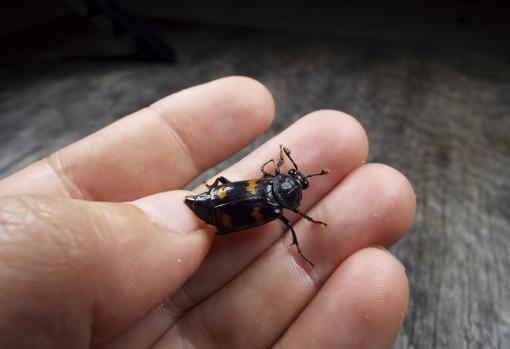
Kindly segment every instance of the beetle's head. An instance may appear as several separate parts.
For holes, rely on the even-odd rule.
[[[288,170],[288,175],[292,176],[294,178],[299,182],[301,187],[303,190],[308,188],[309,184],[308,180],[307,178],[315,176],[318,176],[328,174],[331,172],[329,169],[322,169],[320,173],[317,173],[305,176],[303,173],[298,170],[298,166],[297,165],[292,158],[290,154],[291,153],[289,148],[282,145],[280,145],[281,150],[289,159],[292,163],[294,167],[295,168]]]
[[[303,190],[308,188],[309,184],[309,183],[305,175],[302,174],[299,170],[295,169],[290,169],[288,172],[289,175],[296,179],[297,179],[300,184],[300,185]]]

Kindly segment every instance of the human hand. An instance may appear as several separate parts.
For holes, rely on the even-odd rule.
[[[303,172],[308,173],[330,167],[332,174],[312,178],[299,209],[329,224],[327,230],[291,214],[302,250],[316,265],[313,269],[298,255],[282,222],[276,221],[254,229],[215,238],[215,229],[202,223],[182,201],[189,192],[178,190],[206,169],[239,150],[269,127],[275,111],[270,93],[260,84],[248,78],[230,77],[182,91],[128,116],[0,182],[0,345],[1,348],[143,348],[208,347],[233,348],[389,348],[394,343],[407,308],[408,285],[403,266],[386,250],[370,246],[391,246],[411,227],[415,212],[415,197],[411,185],[401,173],[382,164],[365,164],[369,142],[363,129],[352,117],[336,111],[320,110],[304,117],[221,174],[233,181],[259,177],[261,163],[278,156],[279,144],[288,145]]]

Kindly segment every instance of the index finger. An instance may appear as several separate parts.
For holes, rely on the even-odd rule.
[[[125,117],[97,132],[35,163],[0,182],[0,195],[28,193],[101,201],[123,201],[132,200],[158,192],[180,188],[206,169],[232,154],[253,140],[269,126],[274,116],[274,103],[270,93],[263,85],[252,79],[244,77],[228,77],[187,89],[167,97],[139,111]]]

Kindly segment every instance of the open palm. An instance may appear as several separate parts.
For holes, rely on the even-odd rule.
[[[279,221],[222,237],[215,236],[215,228],[200,221],[182,201],[190,192],[179,190],[196,176],[249,143],[269,126],[274,116],[274,103],[268,91],[254,79],[230,77],[181,91],[131,115],[1,181],[0,186],[0,347],[200,348],[391,348],[407,309],[408,287],[404,268],[383,246],[391,246],[409,229],[415,214],[415,197],[410,183],[397,171],[382,164],[365,164],[368,148],[367,135],[354,118],[337,111],[317,111],[302,118],[220,175],[234,181],[261,177],[260,166],[270,158],[278,159],[280,143],[288,146],[303,173],[315,173],[325,166],[333,171],[329,175],[311,178],[299,210],[329,224],[327,228],[310,223],[292,212],[284,213],[294,224],[302,252],[315,263],[314,269],[299,256],[285,226]]]

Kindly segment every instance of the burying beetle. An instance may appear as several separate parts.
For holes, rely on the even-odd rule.
[[[299,207],[302,197],[302,190],[307,189],[309,185],[307,178],[331,173],[329,169],[322,169],[320,173],[305,176],[299,171],[298,167],[290,155],[290,151],[287,147],[280,145],[280,157],[275,169],[275,174],[273,175],[265,171],[265,167],[270,163],[275,163],[273,159],[267,161],[261,166],[262,178],[233,182],[221,176],[217,178],[212,185],[206,185],[209,191],[196,195],[185,197],[185,203],[194,213],[208,224],[216,226],[218,230],[217,234],[222,235],[255,227],[279,218],[291,231],[293,240],[291,245],[295,244],[300,255],[313,267],[314,265],[301,251],[292,223],[283,214],[284,208],[297,213],[310,222],[327,226],[324,222],[318,221],[299,211]],[[295,167],[286,174],[280,174],[280,168],[284,163],[284,153]]]

